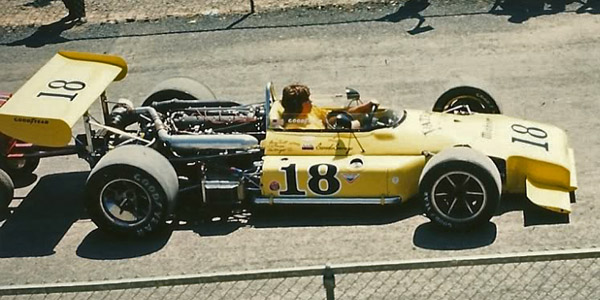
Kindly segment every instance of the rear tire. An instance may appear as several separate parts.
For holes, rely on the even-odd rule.
[[[12,200],[14,195],[14,184],[11,178],[7,173],[0,169],[0,220],[2,220],[4,215],[7,211],[8,206]]]
[[[179,187],[177,175],[173,167],[166,158],[153,149],[138,145],[127,145],[111,151],[101,159],[91,172],[86,183],[86,207],[92,220],[100,229],[119,234],[131,235],[141,237],[157,231],[164,227],[167,219],[174,209],[177,194]]]
[[[151,91],[149,96],[143,102],[142,106],[151,106],[153,102],[158,102],[175,99],[184,100],[216,100],[216,96],[209,87],[193,79],[186,77],[174,77],[166,80],[160,83]]]
[[[419,186],[423,201],[426,214],[433,222],[445,228],[462,230],[474,227],[490,220],[498,208],[501,194],[501,182],[500,173],[490,158],[474,150],[464,147],[458,147],[442,151],[427,162],[421,176]]]

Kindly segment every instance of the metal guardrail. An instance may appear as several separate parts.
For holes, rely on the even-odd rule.
[[[339,298],[396,298],[400,295],[409,298],[438,298],[489,299],[496,295],[503,298],[507,295],[523,299],[600,299],[600,249],[577,249],[569,250],[520,253],[504,255],[488,255],[370,263],[346,264],[252,271],[101,281],[30,285],[0,286],[0,300],[9,295],[18,300],[18,295],[60,294],[59,299],[66,295],[77,300],[79,294],[82,299],[104,299],[110,294],[109,298],[126,299],[148,292],[152,295],[162,293],[172,299],[221,299],[240,298],[314,299],[318,298],[335,299],[335,292]],[[467,291],[474,288],[478,291],[471,295]],[[522,291],[515,294],[516,289]]]

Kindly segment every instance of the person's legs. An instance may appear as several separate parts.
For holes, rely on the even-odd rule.
[[[77,14],[80,18],[84,18],[86,16],[85,9],[85,0],[75,0],[75,7]]]
[[[66,22],[68,22],[75,21],[79,23],[84,23],[86,22],[85,15],[86,17],[85,8],[85,4],[84,0],[62,0],[62,1],[69,12],[67,16],[62,19]]]
[[[72,0],[62,0],[62,1],[64,5],[67,9],[68,11],[68,15],[63,18],[64,21],[71,21],[75,19],[76,18],[76,14],[74,8],[74,1]]]

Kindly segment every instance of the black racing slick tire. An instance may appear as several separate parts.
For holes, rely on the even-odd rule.
[[[472,112],[490,114],[501,114],[501,109],[498,103],[486,92],[477,88],[466,86],[461,86],[449,90],[439,97],[433,107],[432,111],[437,112],[450,112],[465,113]]]
[[[8,206],[12,200],[14,195],[14,184],[11,178],[7,173],[0,169],[0,220],[2,220],[4,216]]]
[[[166,220],[173,211],[179,186],[177,175],[174,168],[166,158],[153,149],[138,145],[127,145],[115,149],[111,151],[101,159],[91,172],[86,183],[86,208],[92,220],[100,229],[114,233],[141,237],[157,231],[166,226]]]
[[[502,187],[500,173],[490,158],[476,151],[466,147],[457,147],[445,150],[433,156],[425,165],[419,183],[420,192],[422,196],[426,215],[432,222],[444,228],[460,230],[470,229],[489,221],[495,213],[499,205]]]
[[[186,77],[174,77],[161,82],[157,85],[154,88],[143,102],[142,106],[151,106],[153,102],[158,102],[175,99],[182,100],[216,100],[216,96],[209,87],[193,79]]]

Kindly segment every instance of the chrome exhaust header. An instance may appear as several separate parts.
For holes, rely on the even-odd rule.
[[[186,151],[195,150],[208,150],[212,149],[221,150],[244,150],[258,147],[259,142],[255,137],[245,134],[209,134],[187,135],[170,135],[166,130],[164,125],[155,109],[151,107],[140,107],[132,109],[134,114],[144,114],[149,115],[155,126],[159,140],[165,142],[174,150]]]

